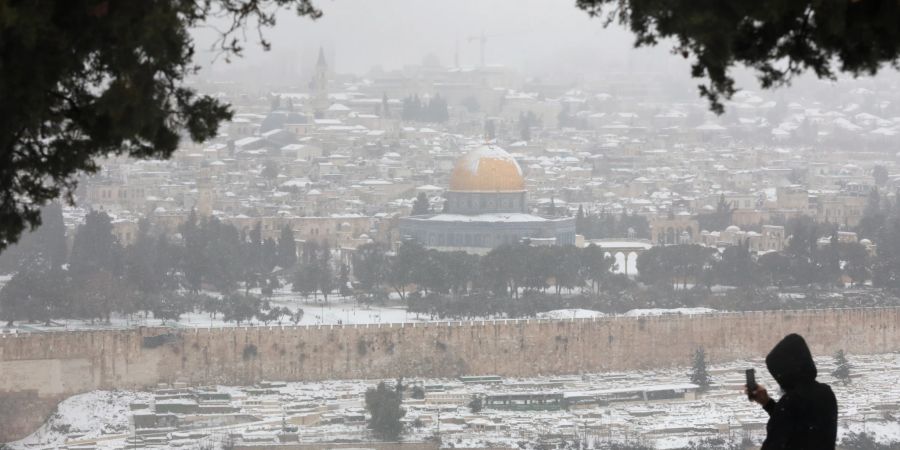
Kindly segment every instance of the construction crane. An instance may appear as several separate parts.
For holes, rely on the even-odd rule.
[[[467,41],[470,43],[474,41],[479,41],[480,47],[480,67],[485,67],[485,47],[488,37],[495,37],[493,36],[488,36],[482,31],[480,35],[472,35],[467,37]]]
[[[481,47],[481,67],[484,67],[484,45],[487,41],[488,36],[484,34],[484,31],[482,31],[480,36],[478,35],[469,36],[466,40],[470,43],[473,41],[477,41]]]
[[[485,68],[485,50],[487,39],[492,38],[503,37],[520,34],[524,34],[526,31],[519,31],[509,32],[497,34],[486,34],[483,30],[480,34],[467,36],[467,42],[478,41],[480,46],[480,66]]]

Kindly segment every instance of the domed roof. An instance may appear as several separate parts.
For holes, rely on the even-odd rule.
[[[525,190],[521,168],[511,155],[499,147],[492,145],[486,145],[469,152],[457,161],[450,178],[450,191],[487,192],[519,192]]]

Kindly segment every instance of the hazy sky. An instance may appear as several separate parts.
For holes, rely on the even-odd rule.
[[[477,39],[468,39],[484,32],[487,37],[485,60],[489,64],[506,64],[533,75],[563,74],[569,76],[601,70],[644,70],[651,67],[657,70],[673,70],[687,79],[685,61],[668,53],[667,48],[633,50],[631,35],[619,28],[603,29],[601,19],[593,19],[574,6],[574,0],[466,0],[444,1],[420,0],[320,0],[315,3],[324,11],[324,17],[316,21],[298,17],[292,12],[285,11],[279,15],[278,25],[265,33],[274,46],[271,52],[262,52],[251,38],[245,58],[228,65],[220,61],[211,66],[215,73],[252,73],[274,78],[300,72],[302,65],[310,65],[320,44],[325,48],[336,71],[363,74],[377,64],[388,70],[400,68],[405,64],[418,63],[429,53],[435,54],[443,65],[453,66],[455,50],[458,44],[460,65],[471,66],[479,64],[480,50]],[[199,49],[208,48],[211,32],[202,30],[197,33]]]

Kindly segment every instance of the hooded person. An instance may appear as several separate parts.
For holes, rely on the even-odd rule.
[[[780,341],[766,357],[767,368],[784,393],[778,401],[771,399],[765,388],[761,387],[750,393],[752,400],[761,404],[770,417],[767,426],[767,435],[761,450],[789,449],[794,450],[835,450],[837,431],[837,401],[829,385],[816,382],[817,370],[810,351],[804,339],[796,334],[790,334]]]

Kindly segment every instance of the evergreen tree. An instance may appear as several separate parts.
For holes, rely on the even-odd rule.
[[[10,279],[0,290],[0,319],[5,320],[8,326],[13,326],[14,321],[42,322],[47,325],[52,319],[69,315],[65,304],[69,293],[66,287],[66,279],[61,269],[40,271],[29,268],[23,268]]]
[[[427,196],[424,192],[420,192],[413,203],[411,214],[413,216],[424,215],[430,213],[430,208],[429,201]]]
[[[576,233],[581,235],[587,237],[587,229],[588,223],[585,216],[583,205],[579,205],[576,215],[575,223],[576,227]]]
[[[259,240],[253,241],[249,244],[242,245],[240,233],[234,225],[221,223],[217,217],[211,217],[205,220],[201,231],[206,235],[207,244],[204,249],[205,274],[209,283],[219,292],[224,294],[231,292],[239,286],[239,280],[244,280],[248,284],[258,282],[261,271],[261,244]],[[246,255],[247,250],[254,253],[250,256],[253,266],[242,263],[242,256]],[[254,246],[253,242],[259,243]],[[255,235],[252,231],[251,237]]]
[[[526,250],[524,246],[517,244],[513,245],[505,244],[492,249],[481,260],[479,267],[480,283],[498,297],[509,296],[519,299],[519,289],[523,276],[524,269],[523,264],[523,254]]]
[[[763,275],[767,275],[769,285],[774,286],[781,287],[789,284],[792,280],[790,272],[791,262],[790,258],[783,252],[769,252],[758,257],[756,265]]]
[[[278,248],[275,240],[271,238],[267,238],[263,242],[261,253],[262,274],[269,274],[278,264]]]
[[[150,233],[150,225],[148,221],[142,219],[139,223],[137,236],[133,244],[125,249],[125,272],[126,278],[131,285],[143,293],[154,293],[164,288],[163,278],[168,274],[168,270],[160,264],[159,259],[165,256],[157,254],[161,249],[157,241]]]
[[[296,266],[292,281],[292,292],[296,292],[306,297],[317,290],[317,279],[316,281],[317,271],[315,265],[307,263],[301,263]]]
[[[472,396],[472,398],[467,406],[468,406],[471,412],[476,414],[482,411],[483,407],[483,402],[482,397],[476,394]]]
[[[346,297],[352,293],[352,288],[350,285],[350,269],[348,265],[344,263],[340,264],[339,285],[338,287],[340,295]]]
[[[427,282],[422,274],[426,268],[428,256],[425,248],[415,240],[406,240],[401,243],[397,250],[396,254],[391,258],[387,268],[386,280],[397,293],[404,302],[406,298],[406,286],[412,283],[418,283],[422,288]]]
[[[703,391],[707,390],[711,384],[711,377],[708,372],[705,350],[702,346],[694,352],[692,363],[692,370],[690,376],[690,382],[699,386],[700,390]]]
[[[285,225],[281,230],[280,238],[278,239],[277,252],[278,265],[283,269],[288,269],[294,266],[297,261],[297,249],[292,228],[288,225]]]
[[[312,240],[304,241],[302,246],[300,262],[306,264],[312,264],[316,262],[318,257],[319,247],[318,242]]]
[[[447,283],[450,290],[457,298],[468,292],[469,285],[476,282],[479,257],[475,255],[471,255],[463,251],[453,251],[455,252],[442,253],[444,260],[443,266],[447,277]]]
[[[371,295],[380,288],[386,277],[387,273],[387,259],[383,245],[376,243],[368,243],[359,246],[353,254],[352,259],[352,272],[357,280],[361,289]]]
[[[863,214],[856,229],[861,238],[874,238],[878,232],[886,223],[887,217],[882,207],[881,195],[877,187],[869,193],[866,205],[863,211]]]
[[[550,247],[550,257],[552,261],[548,268],[549,275],[553,278],[557,296],[560,296],[563,289],[571,292],[572,289],[583,286],[585,278],[583,276],[581,255],[579,249],[572,245],[556,246]]]
[[[334,288],[333,272],[331,265],[331,250],[327,241],[323,243],[323,244],[320,250],[317,264],[316,279],[317,277],[316,284],[320,292],[322,292],[325,302],[328,300],[328,296]]]
[[[424,388],[420,385],[417,385],[412,388],[410,396],[414,399],[420,400],[425,399],[426,393]]]
[[[597,291],[598,294],[602,283],[609,278],[612,274],[611,270],[616,263],[614,258],[606,255],[606,251],[599,247],[592,244],[581,251],[581,263],[582,277],[590,282],[591,292]]]
[[[104,320],[109,324],[113,312],[123,299],[121,293],[125,291],[125,287],[114,274],[103,268],[87,273],[83,273],[73,280],[74,285],[72,290],[73,302],[73,313],[77,316],[87,318],[93,322],[95,319]]]
[[[839,349],[834,356],[835,364],[835,368],[832,372],[831,375],[846,385],[851,382],[851,377],[850,372],[852,367],[847,359],[843,349]]]
[[[188,218],[179,228],[184,244],[184,257],[181,259],[185,282],[189,290],[196,293],[200,291],[206,270],[206,250],[208,238],[202,231],[198,222],[196,211],[192,210]]]
[[[64,265],[67,257],[66,230],[62,213],[62,208],[59,203],[52,202],[40,210],[41,226],[21,236],[19,241],[0,253],[0,273],[14,272],[24,267],[28,267],[37,270],[45,270],[58,269]]]
[[[861,244],[857,242],[851,243],[840,243],[839,246],[840,259],[843,264],[843,272],[851,281],[852,285],[859,285],[867,280],[870,276],[870,271],[869,267],[870,263],[868,250]]]
[[[260,314],[262,303],[260,299],[252,295],[232,292],[224,296],[222,300],[222,305],[223,319],[227,322],[235,322],[239,325],[243,322],[249,321]]]
[[[755,268],[749,248],[749,240],[745,240],[735,245],[727,247],[722,253],[720,262],[715,266],[717,277],[722,284],[731,286],[744,287],[755,284],[756,280],[756,275]]]
[[[85,223],[78,228],[74,238],[70,263],[70,269],[76,276],[92,274],[102,269],[114,274],[119,269],[118,265],[121,249],[115,237],[112,232],[113,228],[111,219],[105,212],[91,211],[85,217]]]
[[[719,231],[724,230],[731,225],[734,208],[731,203],[726,201],[724,194],[721,194],[714,212],[699,214],[697,220],[702,230],[711,231]]]
[[[220,123],[232,117],[230,106],[213,96],[198,94],[187,80],[198,70],[192,29],[216,17],[229,23],[215,42],[227,59],[242,53],[241,39],[235,35],[251,22],[263,28],[273,25],[280,7],[292,9],[300,16],[320,17],[321,13],[307,0],[257,0],[214,2],[126,2],[83,0],[57,0],[45,2],[3,3],[3,27],[0,39],[0,176],[0,251],[17,240],[26,227],[40,225],[39,209],[49,201],[74,192],[79,176],[99,170],[103,158],[112,154],[135,158],[166,159],[177,149],[182,136],[198,143],[217,136]],[[262,46],[268,48],[270,43],[262,38]]]
[[[245,249],[243,255],[246,259],[245,264],[248,272],[256,274],[262,272],[262,246],[263,244],[261,222],[257,221],[247,235],[247,240],[244,244]]]
[[[368,426],[379,439],[391,442],[397,441],[402,433],[403,427],[401,420],[406,413],[402,406],[402,396],[400,390],[389,388],[383,380],[374,388],[369,388],[365,394],[365,407],[370,416]]]

